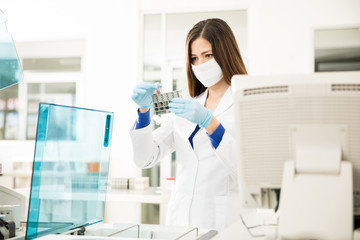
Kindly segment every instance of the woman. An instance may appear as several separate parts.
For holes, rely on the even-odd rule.
[[[130,133],[134,149],[134,160],[137,166],[144,168],[149,168],[155,165],[165,156],[174,151],[177,153],[177,163],[176,184],[170,200],[167,215],[167,224],[198,227],[210,229],[221,230],[239,218],[240,205],[234,144],[234,136],[235,132],[231,86],[231,77],[236,74],[246,74],[246,70],[243,62],[234,36],[228,24],[220,19],[207,19],[196,24],[189,32],[186,41],[186,67],[189,93],[192,98],[188,99],[174,98],[169,104],[170,110],[176,116],[152,132],[149,109],[152,103],[152,93],[157,89],[157,85],[148,83],[141,83],[135,88],[132,98],[140,106],[138,111],[139,117],[134,128]]]

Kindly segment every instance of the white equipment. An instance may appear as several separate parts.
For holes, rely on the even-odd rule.
[[[15,220],[18,219],[21,221],[26,221],[27,217],[26,208],[26,201],[25,196],[19,193],[14,190],[7,188],[1,185],[0,186],[0,206],[6,205],[6,207],[0,208],[0,209],[5,210],[5,209],[10,210],[14,213],[10,215],[15,217]],[[16,222],[16,226],[18,229],[19,225],[19,221]],[[19,207],[21,209],[16,210],[18,207],[14,207],[14,205],[18,205]],[[10,214],[8,214],[9,218]]]
[[[5,221],[10,222],[8,221],[13,221],[15,224],[16,228],[19,228],[20,226],[20,206],[18,205],[0,205],[0,216],[3,215],[5,219],[2,219]]]
[[[275,191],[281,188],[279,225],[277,234],[279,238],[302,239],[306,238],[319,239],[353,239],[353,217],[360,214],[360,141],[360,72],[338,72],[336,73],[320,73],[305,75],[271,76],[254,76],[238,75],[233,77],[232,82],[237,128],[236,132],[241,190],[243,194],[242,206],[273,208],[277,202]]]

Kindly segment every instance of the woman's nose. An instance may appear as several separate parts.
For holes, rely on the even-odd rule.
[[[204,58],[199,58],[198,65],[199,65],[206,62],[208,60]]]

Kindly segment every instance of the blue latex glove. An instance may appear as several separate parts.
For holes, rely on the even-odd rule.
[[[168,106],[169,106],[169,110],[174,113],[178,116],[182,117],[192,122],[197,124],[201,127],[206,128],[210,123],[212,118],[212,114],[211,110],[208,109],[201,105],[197,100],[193,99],[173,98],[170,102]]]
[[[133,91],[132,98],[137,105],[141,108],[150,108],[153,102],[152,100],[152,96],[155,89],[156,91],[160,86],[160,84],[152,83],[139,83],[135,89]]]

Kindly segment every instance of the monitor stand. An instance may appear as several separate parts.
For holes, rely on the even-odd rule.
[[[351,163],[347,161],[341,161],[342,147],[347,147],[340,139],[346,139],[346,126],[336,125],[300,125],[290,127],[295,148],[295,161],[287,161],[284,166],[280,202],[280,212],[278,233],[281,238],[292,239],[352,239],[354,229],[353,226],[353,172]]]

